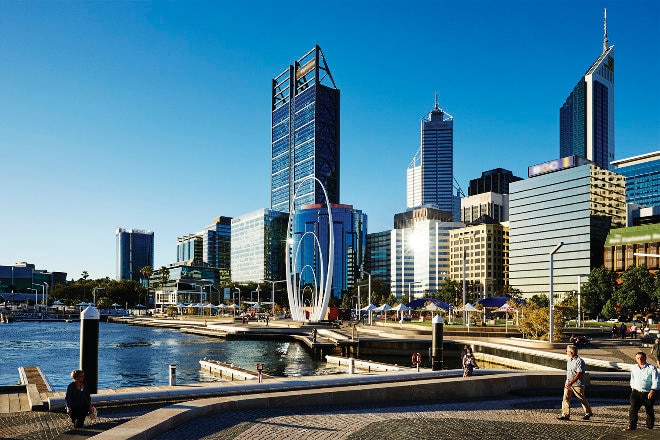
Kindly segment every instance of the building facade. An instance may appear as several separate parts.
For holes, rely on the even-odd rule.
[[[438,107],[437,100],[434,107],[421,123],[420,147],[413,158],[406,171],[407,190],[406,209],[412,209],[426,206],[452,213],[457,220],[459,216],[459,202],[453,192],[453,117]]]
[[[493,192],[488,192],[469,196],[461,199],[461,213],[460,220],[465,223],[470,223],[476,221],[483,216],[487,216],[499,223],[508,221],[509,213],[509,198],[508,193],[505,194]]]
[[[280,280],[285,279],[285,259],[286,231],[288,220],[288,214],[268,209],[261,209],[250,213],[231,219],[231,278],[233,282],[259,282],[259,280]]]
[[[450,244],[451,254],[450,275],[451,279],[461,283],[466,279],[466,301],[471,303],[481,298],[493,296],[498,292],[502,292],[508,281],[509,266],[508,262],[509,228],[496,222],[489,223],[485,222],[450,231]],[[461,303],[463,298],[459,298],[455,304]]]
[[[143,277],[140,271],[143,267],[148,266],[153,267],[154,261],[154,233],[150,231],[135,229],[128,229],[118,228],[116,231],[116,244],[117,266],[116,280],[129,280],[140,281]]]
[[[501,168],[497,168],[491,170],[482,172],[481,178],[471,179],[468,188],[468,196],[473,196],[479,194],[488,193],[509,194],[509,183],[521,180],[523,179],[514,175],[511,171]]]
[[[203,231],[177,238],[177,262],[191,262],[195,264],[199,264],[203,263],[211,267],[229,270],[231,262],[231,218],[222,216],[214,219],[212,224],[206,227]]]
[[[372,278],[381,280],[389,285],[391,281],[391,230],[367,234],[365,267],[367,272],[371,274]]]
[[[563,159],[529,167],[529,179],[510,184],[509,280],[510,286],[521,290],[525,296],[549,293],[550,252],[560,243],[564,243],[554,255],[554,293],[564,293],[576,290],[576,276],[589,274],[592,269],[603,264],[603,247],[610,228],[623,227],[626,223],[625,178],[593,164],[583,164],[577,157]]]
[[[614,46],[608,46],[606,20],[605,16],[604,30],[603,52],[582,77],[569,95],[559,111],[560,127],[560,157],[566,157],[576,155],[594,162],[604,169],[608,169],[615,156],[614,117]]]
[[[395,227],[391,232],[391,291],[398,299],[402,299],[406,302],[421,297],[427,293],[432,293],[438,291],[443,281],[449,277],[450,265],[450,231],[464,226],[463,222],[451,222],[452,217],[451,213],[428,208],[423,208],[395,215]]]
[[[349,290],[361,277],[361,271],[364,267],[367,235],[367,216],[350,205],[333,204],[331,208],[333,220],[334,246],[334,260],[331,296],[337,299],[341,299],[341,293]],[[327,270],[329,242],[328,210],[324,205],[304,205],[294,215],[292,231],[294,258],[294,271],[297,275],[300,286],[315,286],[322,289],[321,273]]]
[[[295,209],[307,204],[326,203],[322,188],[311,176],[318,179],[327,188],[329,203],[339,203],[340,157],[340,92],[337,88],[330,72],[321,48],[317,45],[282,73],[272,80],[271,184],[271,210],[285,212],[290,212],[290,204],[297,192]]]
[[[660,224],[649,224],[640,226],[612,229],[607,237],[604,248],[604,264],[605,268],[620,273],[633,266],[640,266],[644,265],[654,272],[660,269],[660,258],[656,257],[650,257],[647,255],[653,255],[660,256]]]
[[[660,151],[654,152],[623,159],[612,161],[613,171],[626,177],[626,194],[627,202],[648,207],[660,207]]]

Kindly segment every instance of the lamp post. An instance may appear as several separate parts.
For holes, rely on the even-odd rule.
[[[93,299],[94,307],[96,307],[96,291],[99,290],[105,290],[104,288],[94,287],[93,290]]]
[[[578,312],[577,317],[577,327],[581,329],[581,278],[584,277],[588,277],[588,275],[577,275],[577,311]]]
[[[32,283],[33,286],[41,286],[42,292],[42,299],[45,298],[45,285],[40,283]],[[38,289],[34,289],[35,291],[35,308],[38,308]]]
[[[285,282],[288,280],[276,280],[278,281],[265,279],[261,281],[272,283],[272,298],[271,296],[272,304],[272,311],[273,317],[275,314],[275,302],[274,298],[275,292],[275,284],[283,282]]]
[[[560,242],[549,254],[550,260],[550,274],[549,272],[550,279],[549,283],[550,297],[549,301],[550,305],[549,316],[550,321],[549,324],[549,342],[552,343],[554,342],[554,282],[553,278],[554,274],[554,254],[563,246],[564,242]]]
[[[240,296],[241,292],[239,288],[235,286],[235,290],[238,291],[238,298],[239,302],[238,307],[240,310]],[[234,318],[235,316],[237,303],[236,305],[236,299],[234,295],[233,302],[234,308],[233,306],[234,314]]]
[[[371,305],[371,273],[361,270],[362,273],[368,275],[368,305]],[[368,318],[369,325],[372,325],[372,311],[370,310],[369,309],[368,314],[369,320]]]
[[[421,282],[417,281],[412,281],[414,282],[409,282],[408,284],[409,302],[409,303],[412,302],[411,295],[411,285],[414,284],[422,284]]]
[[[360,322],[360,289],[361,285],[358,285],[357,288],[357,294],[356,313],[356,321]]]

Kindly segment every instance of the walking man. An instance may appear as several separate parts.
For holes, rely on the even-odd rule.
[[[592,415],[592,410],[585,396],[585,362],[577,354],[577,348],[571,345],[568,345],[566,351],[568,357],[567,364],[567,376],[563,395],[562,406],[562,413],[558,420],[570,420],[570,405],[572,397],[575,396],[582,406],[585,412],[581,420],[589,420]]]
[[[639,351],[636,355],[637,364],[632,367],[631,371],[630,388],[631,386],[629,417],[629,424],[625,431],[636,430],[638,419],[638,412],[643,405],[646,412],[646,427],[653,430],[655,417],[653,405],[655,403],[659,380],[659,374],[656,367],[647,363],[646,353]]]

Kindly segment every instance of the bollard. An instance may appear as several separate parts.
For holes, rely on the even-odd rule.
[[[351,357],[351,358],[348,359],[348,374],[355,374],[355,359]]]
[[[99,327],[100,313],[91,305],[81,312],[80,317],[81,326],[80,333],[80,361],[79,368],[85,372],[85,381],[89,389],[91,394],[96,394],[98,389],[98,357],[99,335]]]
[[[432,320],[432,354],[431,358],[432,370],[433,371],[443,370],[443,331],[444,321],[440,315],[436,315]]]
[[[169,386],[176,386],[176,364],[170,364],[169,367]]]

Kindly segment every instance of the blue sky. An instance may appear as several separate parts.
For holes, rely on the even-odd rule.
[[[505,167],[526,178],[527,166],[558,158],[558,110],[576,83],[602,51],[604,6],[608,9],[608,38],[615,47],[616,159],[660,150],[660,4],[657,0],[579,1],[347,1],[84,2],[7,0],[0,2],[0,186],[4,197],[0,206],[0,265],[29,261],[41,269],[68,272],[69,280],[86,271],[94,278],[115,276],[115,228],[147,229],[155,232],[155,267],[176,261],[176,237],[203,230],[215,216],[239,216],[270,205],[270,80],[316,44],[320,44],[341,94],[341,201],[368,213],[370,233],[390,229],[394,213],[405,211],[405,169],[419,146],[420,119],[432,108],[436,91],[441,107],[455,118],[454,174],[466,194],[469,180],[492,168]]]

